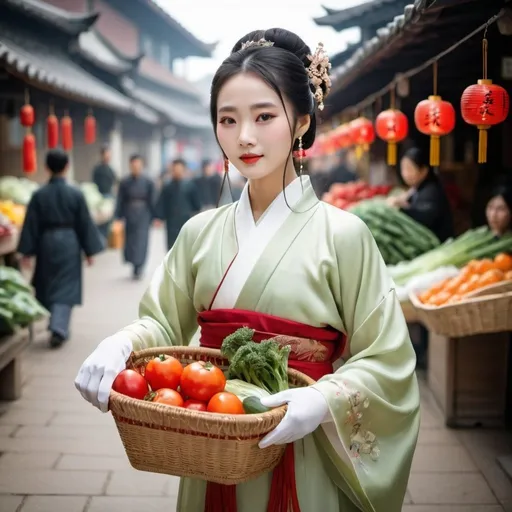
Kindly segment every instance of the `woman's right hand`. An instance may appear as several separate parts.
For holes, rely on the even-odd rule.
[[[110,392],[114,381],[117,375],[126,367],[126,363],[133,349],[132,341],[123,333],[118,333],[103,340],[92,353],[83,363],[75,379],[75,386],[81,394],[83,398],[99,409],[103,412],[108,412],[108,407]]]

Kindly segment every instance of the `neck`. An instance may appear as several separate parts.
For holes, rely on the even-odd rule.
[[[275,199],[283,191],[283,176],[281,172],[274,172],[260,179],[249,180],[249,197],[254,218],[256,222]],[[293,165],[293,161],[290,157],[286,170],[284,184],[285,188],[296,179],[297,175]]]

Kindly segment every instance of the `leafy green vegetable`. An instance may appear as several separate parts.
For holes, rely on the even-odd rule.
[[[288,358],[290,351],[290,346],[282,346],[273,339],[266,340],[259,343],[252,341],[253,330],[246,328],[241,328],[231,335],[225,338],[221,348],[221,353],[227,357],[230,363],[228,373],[228,379],[240,379],[257,386],[273,394],[288,389]],[[252,339],[247,339],[250,333]]]

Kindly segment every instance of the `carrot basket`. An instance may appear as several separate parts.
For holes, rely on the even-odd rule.
[[[453,338],[488,333],[512,331],[512,281],[494,284],[477,290],[465,296],[461,301],[440,306],[423,305],[414,293],[410,293],[410,301],[417,311],[418,316],[421,322],[432,331],[440,335]]]
[[[259,441],[279,424],[286,412],[286,406],[279,407],[264,413],[255,414],[231,415],[197,411],[134,399],[111,390],[109,406],[131,465],[139,470],[182,477],[190,477],[227,485],[238,484],[255,478],[274,469],[278,465],[287,445],[276,445],[261,450],[258,446]],[[209,361],[223,370],[227,369],[229,363],[217,350],[193,347],[158,347],[133,353],[126,366],[144,375],[145,366],[149,360],[161,354],[173,356],[185,365],[200,360]],[[315,383],[311,378],[290,368],[288,372],[290,387],[304,387]]]

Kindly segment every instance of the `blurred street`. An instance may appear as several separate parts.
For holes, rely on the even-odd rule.
[[[138,472],[130,468],[112,418],[99,412],[83,400],[74,388],[73,380],[81,363],[99,341],[133,319],[136,314],[137,304],[153,269],[164,253],[164,233],[160,229],[152,234],[150,267],[143,281],[131,281],[129,268],[119,265],[119,253],[111,250],[97,259],[95,266],[86,270],[85,289],[85,306],[77,310],[72,322],[72,340],[59,351],[49,351],[41,334],[25,356],[23,396],[18,402],[0,404],[0,487],[0,512],[169,512],[175,509],[178,479],[160,475]],[[422,385],[422,428],[403,512],[496,512],[512,510],[512,486],[495,462],[496,455],[512,450],[512,440],[503,432],[449,430],[443,427],[441,416],[431,397],[427,387]]]

